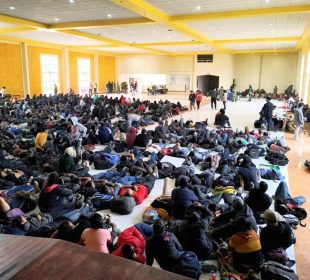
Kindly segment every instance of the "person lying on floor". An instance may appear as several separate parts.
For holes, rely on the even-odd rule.
[[[138,262],[145,264],[146,260],[144,254],[146,242],[146,239],[153,234],[153,226],[145,223],[141,223],[130,227],[121,232],[119,236],[117,241],[116,248],[112,253],[112,255],[118,256]]]
[[[149,194],[151,190],[145,185],[144,185],[137,183],[138,184],[130,185],[125,185],[121,187],[118,193],[121,196],[125,196],[132,197],[135,199],[136,205],[140,205]]]

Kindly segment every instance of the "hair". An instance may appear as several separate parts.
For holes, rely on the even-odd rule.
[[[128,160],[126,155],[122,155],[120,158],[120,161],[123,162],[127,162]]]
[[[298,108],[300,108],[304,106],[304,103],[300,102],[298,105]]]
[[[243,217],[239,217],[236,221],[236,225],[238,233],[239,232],[244,232],[248,231],[252,229],[251,224],[250,222],[246,221],[247,220]]]
[[[265,193],[268,189],[268,185],[265,181],[261,181],[259,184],[259,188],[258,188],[261,193]]]
[[[164,232],[165,228],[165,222],[163,220],[159,219],[158,219],[154,222],[153,227],[153,229],[155,234],[160,234]]]
[[[270,98],[272,97],[268,96],[267,95],[266,100],[270,101],[272,99]]]
[[[184,188],[188,186],[189,185],[189,181],[190,181],[189,177],[182,175],[176,180],[176,182],[177,186],[181,188]]]
[[[132,197],[132,190],[129,188],[127,188],[125,192],[125,196]]]
[[[243,159],[241,163],[241,166],[244,167],[250,167],[252,163],[252,162],[251,158],[247,155],[245,155],[241,158]]]
[[[220,113],[225,114],[225,109],[220,109]]]
[[[134,259],[135,252],[133,246],[132,246],[129,244],[124,244],[122,247],[122,253],[123,257],[127,259],[132,260]]]
[[[90,180],[88,181],[84,184],[84,187],[88,188],[92,187],[93,181]]]
[[[141,134],[145,134],[146,133],[146,129],[144,127],[141,132]]]
[[[72,232],[72,227],[70,221],[65,221],[63,222],[59,225],[58,230],[57,238],[60,239],[68,241],[70,240],[69,234]]]
[[[57,183],[59,178],[59,176],[57,172],[51,172],[53,173],[49,173],[46,180],[47,180],[46,182],[46,186],[50,186]]]
[[[91,215],[89,219],[90,221],[91,227],[94,229],[99,229],[103,228],[104,224],[103,218],[100,214],[96,213],[95,213]]]
[[[21,228],[22,226],[22,221],[23,223],[22,216],[19,216],[15,217],[12,221],[12,227]]]

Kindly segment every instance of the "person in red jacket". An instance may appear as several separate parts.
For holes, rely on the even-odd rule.
[[[198,90],[197,90],[195,98],[196,98],[197,110],[199,110],[201,101],[202,101],[202,92]]]
[[[145,105],[141,102],[138,107],[137,109],[139,110],[137,111],[144,112],[146,108],[145,109]]]
[[[128,133],[126,133],[126,142],[127,148],[131,149],[132,148],[133,148],[135,140],[137,136],[137,129],[135,127],[131,127]]]
[[[147,197],[149,193],[149,189],[144,185],[140,184],[136,184],[132,186],[130,185],[128,186],[124,186],[120,189],[119,194],[121,196],[129,196],[134,198],[137,206],[138,205],[141,204],[146,197]]]
[[[118,238],[117,245],[116,249],[112,252],[112,256],[113,255],[129,259],[144,264],[146,261],[146,257],[142,254],[144,254],[146,242],[145,239],[141,233],[135,226],[131,226],[123,231],[124,232],[121,232]]]

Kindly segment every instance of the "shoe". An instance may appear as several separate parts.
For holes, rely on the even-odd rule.
[[[159,178],[158,167],[156,166],[154,166],[153,171],[154,171],[153,174],[155,177]]]

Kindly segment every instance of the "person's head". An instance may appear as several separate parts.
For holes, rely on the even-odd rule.
[[[71,178],[71,183],[76,184],[78,184],[78,186],[81,182],[80,178],[77,176],[73,174],[69,177]]]
[[[89,219],[90,221],[91,227],[94,229],[99,229],[103,228],[104,224],[104,221],[102,216],[99,213],[95,213],[91,215]]]
[[[259,184],[259,185],[258,189],[260,193],[265,193],[268,189],[268,185],[265,181],[261,181]]]
[[[298,108],[301,109],[302,109],[304,105],[305,104],[301,102],[298,104]]]
[[[153,225],[153,229],[155,234],[162,234],[165,230],[165,225],[166,227],[165,223],[162,219],[158,219],[158,221],[157,219]]]
[[[124,244],[122,247],[122,253],[123,257],[130,260],[134,260],[136,257],[135,250],[134,252],[134,247],[129,244]]]
[[[247,221],[244,217],[240,217],[236,220],[236,224],[237,232],[246,232],[250,230],[251,230],[252,226],[251,228],[251,223]]]
[[[141,134],[146,134],[146,129],[144,127],[141,132]]]
[[[244,206],[244,202],[242,198],[238,196],[236,196],[233,198],[232,205],[233,209],[237,211],[238,211],[242,210]]]
[[[65,154],[66,154],[71,157],[75,158],[76,156],[76,152],[74,148],[75,147],[68,147],[67,149],[66,147]]]
[[[88,181],[84,184],[85,189],[86,188],[91,188],[95,189],[95,183],[93,181],[90,180]]]
[[[57,172],[51,172],[53,173],[49,173],[46,180],[46,186],[50,186],[57,183],[59,178],[59,176]]]
[[[278,224],[278,220],[277,215],[275,211],[270,209],[267,209],[264,213],[264,215],[265,221],[268,226],[277,226]]]
[[[127,188],[125,192],[125,196],[132,197],[133,195],[133,190],[129,188]]]
[[[15,217],[12,221],[12,227],[19,228],[21,228],[23,225],[24,224],[27,222],[26,218],[23,216],[19,216]]]
[[[188,186],[190,181],[190,180],[188,176],[181,175],[177,180],[176,182],[177,186],[177,187],[184,188]]]
[[[68,241],[70,237],[69,236],[69,235],[72,231],[74,227],[73,223],[70,221],[64,221],[59,225],[58,230],[57,238],[59,239],[66,240]]]
[[[271,101],[271,97],[269,96],[267,96],[266,99],[267,103],[269,101]]]
[[[220,113],[223,115],[225,115],[225,109],[220,109]]]

